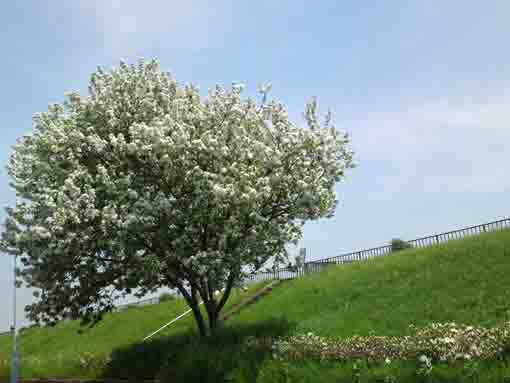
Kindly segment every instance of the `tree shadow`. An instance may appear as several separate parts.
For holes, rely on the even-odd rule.
[[[7,369],[4,369],[0,370],[0,383],[7,382],[9,382],[10,376],[10,371]]]
[[[243,376],[256,376],[258,367],[269,354],[270,339],[288,334],[296,325],[283,318],[274,318],[269,320],[252,324],[242,325],[238,324],[234,327],[226,326],[220,329],[215,336],[202,339],[192,332],[181,333],[144,342],[117,349],[112,353],[111,358],[103,373],[103,378],[125,379],[132,381],[159,379],[163,382],[225,382],[233,374],[243,374]],[[247,348],[245,343],[251,336],[259,339],[259,346]]]

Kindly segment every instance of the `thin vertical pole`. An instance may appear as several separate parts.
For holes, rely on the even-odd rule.
[[[17,330],[16,326],[17,322],[16,315],[16,308],[17,304],[16,299],[16,266],[17,256],[18,255],[14,254],[13,267],[13,304],[12,341],[13,345],[12,348],[11,371],[11,383],[17,383]]]

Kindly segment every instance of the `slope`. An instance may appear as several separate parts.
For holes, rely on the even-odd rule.
[[[368,335],[372,332],[382,335],[401,335],[406,333],[410,324],[421,326],[433,322],[453,322],[489,326],[510,318],[510,231],[501,231],[468,238],[426,248],[407,250],[388,256],[342,266],[332,266],[329,270],[278,286],[272,294],[233,318],[231,325],[254,323],[270,319],[283,318],[292,323],[294,331],[339,336]]]
[[[108,314],[101,322],[91,329],[80,326],[78,321],[64,321],[53,327],[32,328],[21,332],[19,337],[20,369],[22,377],[55,377],[94,376],[100,373],[100,369],[111,359],[111,354],[117,349],[141,342],[143,338],[188,309],[183,299],[175,299],[158,304],[136,307],[132,307],[122,311]],[[189,314],[154,336],[155,340],[167,337],[191,333],[195,330],[192,314]],[[11,341],[10,336],[1,336],[0,341],[0,380],[8,375]],[[250,286],[245,293],[235,288],[224,310],[228,310],[245,298],[254,294],[270,282],[263,282]]]
[[[76,335],[77,324],[72,322],[53,329],[30,330],[22,337],[21,348],[25,359],[22,363],[22,375],[26,377],[41,376],[87,376],[152,378],[159,375],[165,381],[223,381],[228,377],[237,376],[231,381],[253,381],[263,376],[264,366],[269,357],[267,353],[247,352],[242,346],[248,336],[275,336],[307,332],[328,336],[347,337],[354,335],[404,335],[409,332],[409,324],[421,326],[434,322],[451,322],[488,326],[492,326],[510,318],[510,231],[506,230],[449,242],[427,248],[406,250],[388,256],[341,266],[333,266],[322,272],[277,285],[270,294],[243,309],[227,321],[224,331],[216,338],[203,341],[190,337],[191,317],[147,344],[137,343],[141,338],[173,315],[182,311],[185,307],[171,306],[178,303],[133,309],[113,315],[83,337]],[[8,350],[8,345],[0,339],[0,361]],[[323,369],[320,365],[312,365],[312,378]],[[235,299],[230,302],[231,308],[237,303]],[[510,373],[510,368],[505,367],[505,373]]]

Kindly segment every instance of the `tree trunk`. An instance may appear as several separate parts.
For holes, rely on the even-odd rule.
[[[192,310],[199,332],[200,336],[204,337],[207,336],[207,330],[202,314],[200,310],[198,299],[199,296],[197,290],[194,286],[192,286],[191,291],[191,302],[190,306]],[[208,302],[203,302],[206,303]]]
[[[198,330],[200,336],[203,337],[207,336],[207,329],[202,315],[197,297],[197,293],[196,288],[192,287],[190,295],[184,287],[180,284],[175,283],[174,285],[181,293],[188,305],[192,311]]]
[[[211,335],[215,335],[220,321],[220,313],[222,309],[226,303],[231,293],[237,275],[235,271],[232,271],[228,279],[221,298],[217,302],[213,293],[209,300],[205,302],[208,316],[209,324],[209,330]]]
[[[207,310],[209,325],[209,331],[210,335],[214,336],[216,333],[217,327],[219,320],[219,313],[216,308],[216,302],[213,297],[211,301],[207,302],[207,307],[206,305]]]
[[[191,309],[196,322],[199,333],[201,337],[203,337],[207,336],[207,331],[206,326],[201,313],[199,305],[195,303],[196,304],[190,304]]]
[[[186,290],[182,285],[174,282],[174,286],[179,290],[191,309],[198,329],[199,334],[201,337],[205,337],[209,335],[215,335],[220,321],[219,318],[222,307],[223,308],[229,297],[237,274],[233,271],[229,277],[222,296],[218,301],[216,300],[212,286],[212,284],[206,284],[206,288],[199,289],[196,284],[191,286],[191,293]],[[208,326],[207,326],[199,306],[199,298],[202,298],[208,317]]]

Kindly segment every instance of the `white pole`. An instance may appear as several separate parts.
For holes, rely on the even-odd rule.
[[[16,326],[17,322],[16,317],[16,308],[17,304],[16,299],[16,267],[17,255],[15,254],[13,263],[13,319],[12,326],[11,331],[12,329],[12,340],[13,344],[12,348],[11,371],[11,383],[17,383],[17,330]]]
[[[154,332],[143,339],[143,341],[144,341],[150,338],[154,335],[158,333],[179,319],[188,314],[188,313],[192,311],[192,309],[190,309],[188,310],[172,320],[159,329]],[[199,307],[202,303],[204,302],[200,302]]]
[[[154,332],[143,339],[143,341],[144,341],[150,338],[164,329],[173,323],[178,320],[192,311],[192,309],[190,309],[188,310],[172,320],[163,326],[159,329]],[[215,295],[218,295],[219,293],[224,291],[224,289],[220,290],[222,291],[217,291],[213,294]],[[200,302],[198,306],[199,306],[204,303],[202,302],[204,301]]]

